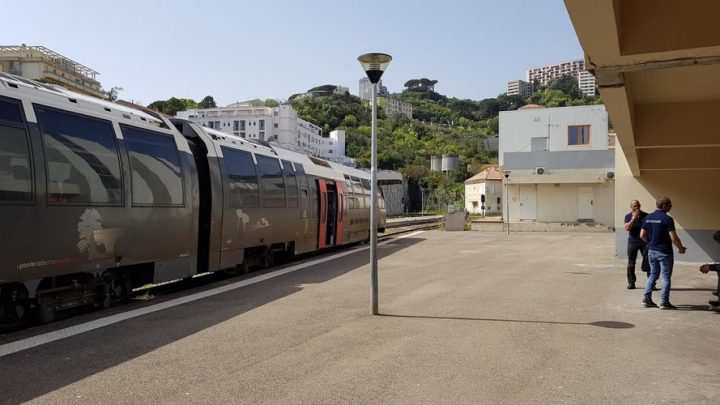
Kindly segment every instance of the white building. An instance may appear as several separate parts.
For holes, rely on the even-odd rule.
[[[531,68],[526,71],[526,81],[532,83],[536,80],[542,85],[548,85],[551,80],[565,75],[569,75],[575,77],[577,76],[578,72],[584,70],[584,60],[582,59],[547,65],[539,67]]]
[[[493,214],[501,212],[502,202],[502,183],[503,175],[497,165],[492,165],[464,182],[465,186],[465,210],[470,213],[475,214]]]
[[[371,100],[372,96],[372,84],[367,77],[364,77],[359,80],[359,93],[358,95],[360,99],[365,100]],[[388,95],[387,87],[382,85],[382,79],[378,83],[378,97]]]
[[[354,165],[354,160],[345,156],[345,132],[341,130],[331,132],[328,136],[324,136],[320,127],[298,117],[296,111],[288,104],[282,104],[276,107],[253,106],[242,103],[235,103],[225,107],[205,109],[195,109],[178,112],[176,116],[223,132],[244,138],[270,142],[284,148],[319,157],[347,165]]]
[[[518,95],[525,98],[531,95],[533,91],[532,83],[527,82],[523,80],[516,80],[508,82],[507,87],[507,92],[506,92],[508,96],[513,95]]]
[[[554,108],[535,108],[499,112],[499,163],[504,171],[510,171],[509,181],[509,221],[565,222],[592,222],[612,226],[614,222],[614,151],[609,147],[608,126],[608,115],[604,105]],[[508,214],[503,203],[503,216]]]
[[[577,73],[578,84],[581,92],[586,96],[596,96],[596,80],[594,75],[587,71],[582,70]]]
[[[387,116],[392,116],[401,115],[405,116],[409,119],[412,119],[413,110],[413,106],[411,104],[402,102],[402,101],[386,97],[382,97],[378,99],[378,105],[383,108]]]

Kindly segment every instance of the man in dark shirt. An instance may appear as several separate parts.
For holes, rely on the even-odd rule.
[[[647,281],[644,293],[643,305],[647,308],[658,306],[652,301],[652,290],[659,275],[662,279],[661,302],[661,309],[677,309],[669,300],[672,274],[674,259],[672,247],[673,243],[678,249],[678,254],[684,254],[686,250],[676,233],[673,218],[666,214],[673,208],[671,201],[666,195],[657,199],[656,204],[657,210],[646,217],[640,233],[640,238],[648,244],[648,256],[650,264],[650,276]]]
[[[627,289],[635,289],[636,278],[635,267],[638,251],[642,254],[641,270],[646,272],[649,278],[649,264],[647,254],[646,243],[640,237],[641,228],[645,218],[648,214],[640,209],[642,204],[637,200],[632,200],[630,206],[631,212],[626,215],[624,221],[625,230],[628,231],[627,256],[628,254],[627,277]]]
[[[720,263],[717,262],[713,263],[709,263],[705,264],[700,267],[700,271],[703,273],[707,273],[710,271],[714,271],[718,273],[718,286],[716,290],[715,295],[719,297],[719,299],[709,301],[710,305],[715,308],[720,307]],[[715,240],[718,245],[720,245],[720,231],[716,231],[713,235],[713,239]]]

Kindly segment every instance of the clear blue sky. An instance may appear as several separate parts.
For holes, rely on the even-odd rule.
[[[366,52],[390,53],[394,58],[382,80],[391,92],[400,92],[408,79],[425,77],[437,80],[436,91],[447,96],[477,100],[496,96],[505,90],[507,81],[524,78],[526,68],[579,58],[583,55],[562,0],[438,0],[434,1],[408,0],[301,0],[248,1],[124,0],[63,1],[38,0],[13,2],[6,8],[0,30],[2,45],[28,44],[45,46],[99,72],[99,79],[106,90],[116,85],[125,89],[119,97],[145,104],[172,96],[199,99],[212,94],[220,106],[244,99],[286,98],[320,84],[338,84],[348,87],[356,95],[358,80],[365,75],[355,58]]]

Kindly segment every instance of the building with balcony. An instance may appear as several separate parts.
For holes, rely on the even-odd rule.
[[[0,46],[0,71],[39,81],[57,84],[74,91],[102,98],[106,97],[97,78],[98,72],[42,46],[28,46],[23,44],[10,46]]]
[[[518,95],[524,98],[528,97],[532,94],[533,90],[532,83],[521,80],[516,80],[508,82],[507,87],[507,92],[506,92],[508,96],[513,95]]]
[[[531,68],[526,71],[526,81],[532,83],[536,80],[542,85],[546,86],[554,79],[567,75],[577,77],[579,71],[583,71],[585,67],[583,58],[576,60],[558,63],[539,67]]]
[[[387,116],[399,116],[401,115],[407,117],[408,119],[412,119],[413,109],[413,105],[398,100],[387,97],[378,98],[378,106],[382,108]]]
[[[205,109],[194,109],[178,112],[176,116],[182,119],[186,119],[204,126],[243,138],[269,142],[283,148],[319,157],[339,163],[354,166],[354,160],[345,156],[345,132],[341,130],[333,131],[325,137],[320,127],[298,117],[296,112],[290,104],[282,104],[277,107],[254,106],[250,103],[235,103],[224,107]]]
[[[578,71],[577,77],[579,88],[583,95],[590,97],[594,97],[597,93],[597,89],[595,76],[589,72],[584,70]]]

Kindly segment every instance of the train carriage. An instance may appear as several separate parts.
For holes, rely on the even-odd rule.
[[[188,121],[166,118],[151,112],[112,103],[5,74],[0,74],[0,222],[4,229],[0,241],[0,323],[25,322],[34,312],[42,322],[51,320],[56,310],[90,304],[102,307],[127,298],[133,289],[146,285],[191,277],[199,273],[270,265],[278,255],[292,255],[369,239],[369,173],[205,128]],[[379,228],[384,227],[385,215],[380,195]]]

